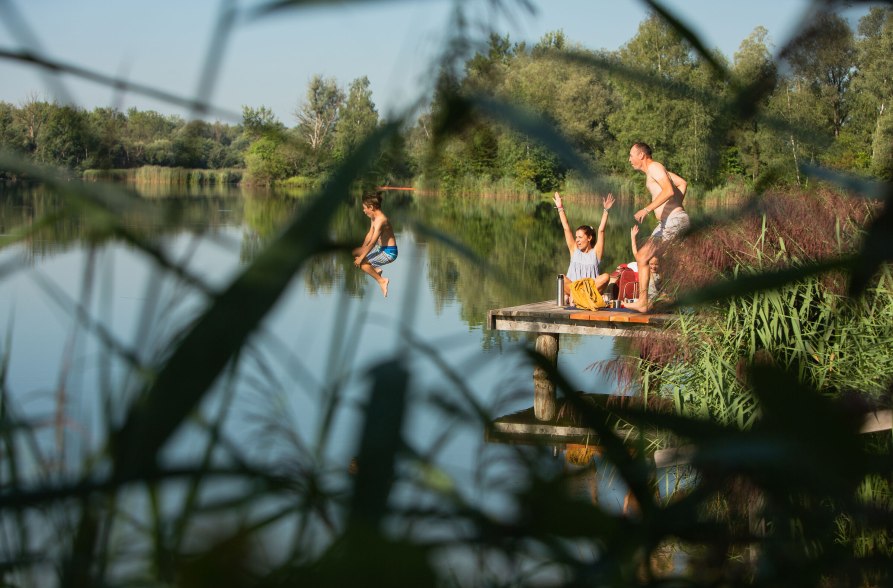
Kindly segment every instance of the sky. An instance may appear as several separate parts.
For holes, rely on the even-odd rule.
[[[305,99],[307,83],[316,74],[336,79],[342,89],[361,76],[368,76],[374,101],[383,117],[400,113],[429,92],[435,69],[431,64],[443,50],[454,26],[457,5],[475,23],[485,22],[514,41],[537,42],[546,32],[562,30],[569,41],[591,49],[615,50],[631,40],[648,13],[646,4],[639,0],[376,0],[325,3],[259,16],[255,8],[277,0],[0,0],[0,51],[20,51],[26,44],[37,48],[46,58],[188,98],[196,97],[209,54],[221,61],[220,73],[212,87],[208,101],[219,109],[205,118],[237,123],[243,106],[270,108],[284,125],[295,125],[294,112]],[[699,34],[707,47],[717,48],[731,60],[740,44],[758,25],[767,28],[773,46],[781,47],[813,4],[808,0],[750,0],[744,3],[715,0],[664,0],[664,5]],[[188,108],[66,75],[56,76],[40,75],[34,67],[0,58],[0,100],[19,105],[31,96],[72,103],[88,108],[111,106],[124,110],[133,107],[191,118],[193,113]],[[211,44],[223,6],[234,6],[238,15],[224,46],[212,49]],[[847,10],[846,14],[854,25],[867,8]]]

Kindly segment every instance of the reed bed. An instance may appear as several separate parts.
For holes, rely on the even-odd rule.
[[[763,428],[774,403],[789,402],[786,414],[774,416],[786,436],[795,437],[812,424],[815,415],[797,402],[805,390],[838,403],[840,421],[876,407],[890,407],[890,383],[893,377],[893,273],[889,265],[880,265],[862,295],[851,294],[845,272],[811,273],[809,264],[856,254],[877,213],[877,205],[830,190],[809,193],[767,194],[744,215],[705,227],[680,244],[676,252],[665,256],[665,276],[680,292],[712,287],[718,282],[748,280],[772,271],[803,271],[803,275],[776,287],[742,292],[699,307],[696,313],[683,309],[668,337],[639,339],[632,356],[606,369],[637,383],[644,397],[671,401],[676,415],[744,431]],[[890,533],[856,514],[866,508],[890,512],[892,488],[889,477],[869,474],[859,479],[846,500],[836,495],[826,523],[834,527],[837,541],[861,558],[886,558],[893,555]],[[741,500],[731,485],[718,492],[708,510],[731,525],[743,515],[734,513]],[[889,455],[891,441],[889,432],[853,438],[853,452]],[[774,383],[769,398],[758,375],[766,369],[786,376],[788,384]],[[799,453],[789,459],[803,459],[806,452],[841,454],[839,446],[823,450],[816,444],[803,443]],[[790,504],[814,514],[810,500],[792,493]],[[761,490],[748,499],[758,503],[765,497]],[[867,583],[886,576],[869,573]],[[799,531],[792,536],[804,539]]]
[[[120,379],[104,378],[97,393],[98,416],[87,430],[93,442],[65,444],[64,428],[76,414],[60,386],[50,413],[28,421],[10,401],[4,375],[16,343],[6,341],[0,363],[0,563],[3,584],[28,586],[202,586],[387,585],[761,586],[878,585],[891,581],[890,442],[872,445],[858,435],[858,412],[842,393],[851,387],[864,396],[878,396],[889,386],[890,322],[890,197],[882,209],[819,192],[748,199],[737,224],[719,217],[700,227],[666,264],[667,279],[688,291],[724,281],[731,292],[701,297],[698,317],[681,314],[676,341],[650,337],[638,352],[646,403],[611,408],[581,401],[558,369],[552,374],[567,403],[597,430],[601,454],[628,488],[632,512],[621,513],[569,494],[552,447],[506,446],[458,467],[472,471],[473,488],[463,488],[441,451],[461,432],[488,430],[493,416],[467,388],[464,376],[480,359],[450,365],[437,343],[424,340],[410,321],[395,327],[396,350],[363,374],[368,385],[360,398],[344,398],[344,382],[368,311],[337,313],[327,382],[303,377],[300,355],[286,358],[301,380],[294,389],[282,387],[252,346],[295,276],[334,248],[330,227],[407,120],[396,119],[371,132],[269,240],[264,240],[227,283],[212,289],[177,260],[128,228],[125,213],[146,203],[107,181],[77,182],[8,152],[0,152],[0,170],[44,182],[58,192],[68,206],[11,234],[7,243],[27,240],[62,213],[80,213],[94,244],[102,237],[119,239],[173,278],[202,299],[194,318],[171,334],[145,314],[139,350],[123,344],[87,311],[112,294],[93,291],[92,252],[86,258],[81,300],[69,300],[41,282],[78,328],[90,331],[101,343],[95,354],[118,358],[127,368]],[[437,132],[456,134],[476,109],[554,149],[569,167],[586,166],[547,121],[531,121],[510,104],[449,93]],[[657,493],[646,433],[658,428],[691,445],[697,476],[686,492],[665,501]],[[270,402],[268,414],[252,413],[265,450],[252,453],[227,427],[237,398]],[[418,402],[430,403],[445,426],[435,443],[422,447],[404,432]],[[317,429],[311,434],[294,425],[280,396],[298,389],[319,403]],[[326,453],[343,412],[355,416],[356,460],[350,468]],[[692,546],[691,568],[660,578],[649,564],[660,548],[675,542]],[[190,183],[206,176],[162,169],[126,172],[127,182]],[[427,230],[426,238],[453,249],[483,274],[488,264],[445,231]],[[760,88],[745,87],[724,106],[730,118],[753,116]],[[593,63],[652,89],[670,89],[662,78],[624,69],[616,63]],[[852,255],[863,263],[846,276],[816,270],[817,260]],[[444,377],[442,390],[419,389],[413,371],[428,362]],[[786,267],[808,272],[758,288],[749,280]],[[247,361],[261,374],[237,391],[235,381]],[[481,177],[457,191],[476,196],[490,192]],[[652,399],[670,399],[678,414],[648,410]],[[698,56],[728,78],[723,65],[696,42]],[[698,37],[677,20],[665,18],[677,33],[695,42]],[[161,313],[154,287],[149,283],[146,308]],[[218,41],[241,18],[221,18]],[[273,2],[264,7],[270,15],[299,2]],[[852,287],[858,272],[870,273],[867,289]],[[487,497],[506,496],[507,508],[493,509]],[[524,289],[527,283],[502,279],[499,287]],[[518,266],[511,251],[499,267]],[[28,48],[28,60],[42,60],[36,48]],[[525,368],[543,358],[530,351]],[[858,249],[861,240],[884,246]]]
[[[494,179],[489,176],[481,175],[464,174],[442,179],[438,179],[422,176],[415,179],[413,186],[423,192],[437,192],[453,198],[516,198],[520,196],[533,197],[538,196],[539,192],[532,182],[527,182],[516,178],[506,177]]]
[[[209,186],[237,184],[242,181],[244,170],[240,169],[191,169],[175,167],[149,166],[143,166],[138,168],[101,170],[86,170],[83,175],[84,181],[113,181],[137,184],[181,186]]]
[[[875,398],[882,394],[893,376],[893,329],[893,284],[888,266],[881,268],[867,294],[859,297],[847,296],[845,276],[840,271],[807,276],[774,289],[736,296],[700,310],[697,314],[680,313],[677,336],[643,341],[639,347],[646,394],[672,394],[679,413],[750,427],[757,415],[757,407],[747,391],[746,370],[755,363],[768,363],[795,372],[802,382],[832,395],[855,389]],[[817,193],[769,194],[760,201],[756,209],[729,222],[714,224],[692,235],[662,260],[666,279],[676,294],[777,269],[795,269],[831,256],[854,254],[873,209],[867,203],[832,190]]]

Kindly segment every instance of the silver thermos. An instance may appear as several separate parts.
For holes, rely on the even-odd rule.
[[[560,273],[557,278],[557,306],[565,306],[565,290],[564,275]]]

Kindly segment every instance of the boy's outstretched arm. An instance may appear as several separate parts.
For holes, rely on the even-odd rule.
[[[357,268],[362,264],[368,254],[372,249],[379,237],[381,232],[381,227],[382,221],[376,220],[371,223],[369,232],[368,232],[363,244],[357,252],[354,260],[354,264]]]

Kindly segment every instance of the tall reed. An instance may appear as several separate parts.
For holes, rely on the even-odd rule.
[[[86,170],[83,175],[85,181],[115,181],[139,184],[147,184],[181,186],[205,186],[237,184],[242,180],[244,170],[238,169],[191,169],[175,167],[149,166],[144,166],[137,168],[102,170]]]
[[[847,585],[888,580],[892,554],[878,541],[869,558],[858,558],[834,528],[850,514],[860,538],[893,528],[890,502],[859,494],[867,484],[890,479],[890,447],[870,448],[857,436],[857,415],[834,396],[850,381],[874,394],[888,375],[890,276],[884,267],[862,303],[848,298],[839,275],[793,281],[758,295],[747,289],[747,273],[790,266],[809,269],[825,254],[849,253],[863,226],[835,213],[834,198],[805,193],[800,200],[767,199],[761,215],[745,218],[741,226],[704,228],[679,249],[676,282],[691,287],[716,279],[730,280],[735,297],[707,303],[703,314],[682,317],[675,349],[642,349],[646,393],[673,399],[681,415],[580,402],[558,369],[553,375],[559,389],[597,431],[605,460],[613,465],[639,507],[629,516],[568,494],[566,478],[556,472],[553,448],[510,446],[482,453],[458,468],[441,454],[460,432],[487,430],[493,417],[466,385],[465,376],[480,358],[451,365],[437,343],[423,340],[408,304],[393,353],[365,373],[369,385],[360,398],[346,398],[344,389],[368,309],[332,316],[338,336],[327,359],[332,377],[321,383],[305,376],[300,353],[287,359],[318,406],[318,432],[301,430],[278,405],[255,421],[270,450],[252,454],[228,426],[233,399],[254,393],[268,401],[293,392],[268,374],[268,358],[257,356],[252,337],[263,330],[294,276],[333,246],[330,228],[340,206],[408,120],[393,120],[363,141],[319,190],[220,288],[209,288],[182,263],[129,229],[124,212],[146,204],[119,187],[101,182],[83,184],[0,150],[0,169],[46,182],[84,219],[94,244],[101,236],[118,238],[202,299],[196,317],[176,333],[156,333],[157,283],[150,280],[137,349],[124,344],[88,311],[94,307],[92,254],[87,256],[80,300],[69,300],[45,285],[79,328],[88,329],[102,342],[98,353],[116,357],[128,368],[123,378],[104,377],[94,445],[80,445],[79,459],[42,442],[48,420],[64,425],[66,402],[57,403],[59,418],[21,422],[0,386],[0,551],[4,583],[66,586],[155,585],[457,585],[734,586]],[[475,108],[548,146],[571,167],[588,167],[548,122],[521,115],[512,105],[448,92],[435,130],[448,138],[462,129]],[[667,502],[654,494],[654,469],[645,456],[647,439],[609,426],[617,417],[644,432],[659,426],[698,448],[692,461],[699,474],[690,491]],[[677,539],[694,545],[703,565],[668,579],[657,577],[647,563],[659,547]],[[209,56],[208,81],[232,25],[307,3],[270,1],[246,14],[226,2]],[[327,453],[343,412],[355,417],[357,467],[350,470]],[[431,403],[445,428],[427,447],[405,434],[416,402]],[[650,7],[724,80],[731,74],[683,23],[654,1]],[[730,122],[752,116],[765,96],[757,85],[740,88],[723,106]],[[589,57],[588,63],[654,91],[679,91],[662,78]],[[448,231],[426,230],[426,237],[462,254],[473,268],[469,281],[491,269]],[[436,366],[445,384],[433,392],[410,377],[423,361]],[[746,516],[716,515],[715,497],[735,494],[745,497]],[[869,242],[889,244],[889,208],[868,229]],[[853,253],[871,270],[891,259],[888,248]],[[27,239],[56,218],[55,212],[10,236],[9,244]],[[146,172],[149,181],[189,183],[188,172]],[[28,46],[21,56],[57,72],[61,67]],[[469,47],[465,19],[459,18],[452,47]],[[235,374],[252,366],[249,390],[235,390]],[[731,559],[742,547],[755,548],[752,562]],[[473,488],[460,487],[458,469],[473,479]],[[526,287],[524,281],[501,280],[503,289]],[[509,252],[501,266],[516,269],[518,258]],[[143,352],[153,336],[160,339],[156,354]],[[131,88],[126,81],[99,77],[113,87]],[[0,4],[5,16],[18,16],[9,2]],[[505,496],[506,507],[494,508],[490,498]],[[537,230],[533,220],[519,218],[519,226]],[[729,524],[732,517],[765,524]],[[60,70],[84,76],[82,68]]]
[[[677,338],[645,341],[641,349],[647,394],[672,395],[681,414],[705,417],[747,428],[758,414],[743,373],[754,363],[769,363],[794,371],[802,382],[832,395],[856,389],[877,398],[893,377],[893,286],[889,268],[884,267],[866,296],[852,299],[845,294],[841,275],[809,276],[774,289],[734,297],[693,314],[680,314]],[[871,212],[860,203],[833,191],[817,194],[772,194],[764,198],[758,211],[728,224],[712,226],[679,244],[662,261],[670,288],[693,289],[712,283],[752,275],[782,267],[795,267],[834,254],[852,253]]]

